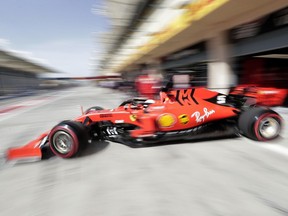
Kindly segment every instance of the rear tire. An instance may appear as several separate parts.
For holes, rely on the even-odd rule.
[[[83,148],[87,145],[88,141],[88,135],[85,126],[79,122],[71,121],[63,121],[54,127],[49,134],[49,144],[50,148],[55,155],[64,158],[70,158],[75,156],[79,154]]]
[[[238,122],[238,126],[241,134],[251,139],[259,141],[266,141],[274,139],[279,136],[281,129],[281,122],[282,120],[279,114],[270,109],[259,107],[255,108],[252,108],[242,113],[239,118]]]

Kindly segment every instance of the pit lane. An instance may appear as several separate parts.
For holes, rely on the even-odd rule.
[[[102,142],[90,147],[82,157],[66,160],[55,157],[50,157],[45,160],[35,163],[2,166],[0,172],[0,215],[22,216],[41,215],[49,216],[62,215],[113,215],[118,216],[123,215],[168,215],[270,215],[288,215],[288,172],[287,168],[288,156],[283,152],[288,151],[288,129],[286,124],[280,139],[266,143],[258,143],[245,138],[238,138],[214,139],[196,142],[140,148],[130,148],[124,145],[110,142]],[[108,89],[101,89],[94,87],[81,87],[58,92],[51,100],[5,114],[5,119],[1,120],[0,115],[0,153],[10,146],[16,146],[24,144],[61,121],[67,119],[72,119],[81,114],[80,104],[84,109],[97,105],[107,108],[113,108],[121,103],[127,96]],[[281,111],[286,123],[288,119],[288,115],[285,110]],[[13,104],[21,103],[26,99],[22,98],[18,100],[13,100]],[[280,151],[272,150],[274,145],[281,149]]]

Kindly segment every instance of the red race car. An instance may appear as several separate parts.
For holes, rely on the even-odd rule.
[[[39,159],[43,156],[42,151],[45,146],[50,148],[53,153],[58,156],[64,158],[70,158],[79,154],[86,144],[95,140],[105,140],[132,145],[147,145],[172,141],[180,141],[203,136],[203,134],[211,134],[218,130],[223,131],[232,127],[236,134],[241,134],[251,139],[261,141],[271,140],[275,138],[280,134],[282,118],[277,113],[267,108],[262,107],[258,107],[252,104],[248,104],[242,96],[222,94],[202,88],[177,89],[167,90],[167,88],[160,91],[160,100],[142,99],[136,98],[125,101],[118,107],[114,109],[104,109],[98,106],[90,108],[80,116],[73,120],[63,121],[47,132],[41,135],[36,139],[21,147],[12,148],[7,151],[7,160],[35,159]]]

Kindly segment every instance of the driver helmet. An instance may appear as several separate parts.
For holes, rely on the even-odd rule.
[[[151,104],[155,103],[155,100],[151,99],[146,100],[144,103],[147,104]]]
[[[147,107],[151,104],[155,103],[155,101],[151,99],[149,99],[145,101],[144,104],[145,109]]]

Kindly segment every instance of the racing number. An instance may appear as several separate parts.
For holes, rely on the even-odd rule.
[[[218,95],[217,98],[217,103],[220,104],[225,104],[226,102],[226,95]]]
[[[184,89],[186,90],[182,89],[184,90],[177,90],[176,93],[176,100],[181,106],[188,105],[192,105],[193,103],[198,104],[197,100],[195,99],[193,95],[194,95],[195,89]]]

